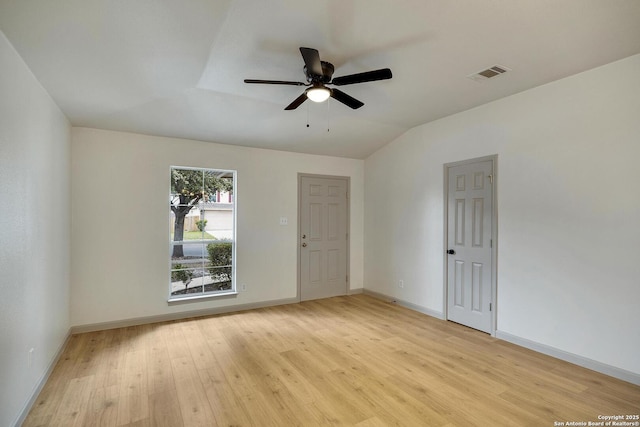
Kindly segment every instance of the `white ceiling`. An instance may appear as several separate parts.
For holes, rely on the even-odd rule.
[[[0,28],[73,125],[309,153],[364,158],[412,127],[640,52],[640,0],[166,0],[0,0]],[[365,103],[364,107],[354,111],[334,100],[321,104],[306,102],[294,112],[283,109],[303,91],[303,87],[243,84],[244,78],[304,81],[299,46],[318,48],[321,58],[334,64],[337,76],[390,67],[394,79],[340,87],[345,92]],[[513,71],[479,84],[465,76],[499,63]]]

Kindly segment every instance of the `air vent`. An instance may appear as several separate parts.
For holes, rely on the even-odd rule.
[[[505,73],[510,70],[510,69],[501,65],[494,65],[494,66],[467,76],[469,78],[475,81],[481,82],[500,75]]]

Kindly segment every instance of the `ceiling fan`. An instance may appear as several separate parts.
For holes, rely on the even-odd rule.
[[[333,64],[320,60],[319,53],[316,49],[304,47],[299,47],[300,51],[302,55],[305,65],[303,69],[306,76],[307,83],[302,82],[270,80],[245,79],[243,82],[253,84],[269,84],[284,85],[307,86],[308,88],[297,98],[284,109],[287,110],[294,110],[309,98],[315,102],[322,102],[331,97],[353,109],[361,108],[365,104],[338,89],[333,88],[329,88],[325,85],[331,85],[340,86],[373,81],[390,79],[392,76],[391,70],[387,68],[337,77],[332,79],[334,68]]]

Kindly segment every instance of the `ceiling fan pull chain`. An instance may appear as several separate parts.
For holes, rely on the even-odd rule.
[[[327,101],[327,132],[331,131],[330,130],[330,105],[331,103]]]
[[[306,126],[307,128],[311,127],[309,125],[309,104],[307,104],[307,122]]]

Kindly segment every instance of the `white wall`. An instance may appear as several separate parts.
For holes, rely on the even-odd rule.
[[[70,127],[65,117],[37,81],[1,31],[0,34],[0,199],[2,203],[0,210],[0,425],[9,426],[16,422],[64,341],[69,330],[68,301],[70,261]],[[34,349],[31,368],[28,364],[28,350]]]
[[[365,160],[365,288],[403,300],[436,312],[444,312],[443,267],[443,164],[498,153],[498,331],[640,375],[640,323],[638,303],[640,290],[640,55],[635,56],[412,129]],[[395,194],[393,203],[381,201],[380,194]],[[398,289],[397,280],[404,279],[404,289]]]
[[[79,326],[229,306],[295,298],[297,289],[297,173],[307,173],[346,176],[351,177],[351,210],[350,289],[363,288],[363,198],[364,160],[358,160],[308,155],[84,128],[72,128],[72,271],[71,324]],[[232,298],[200,300],[196,302],[168,305],[169,255],[168,239],[169,227],[168,194],[170,165],[232,169],[237,169],[237,284],[247,284],[247,290]],[[280,216],[288,217],[288,226],[279,226]]]

